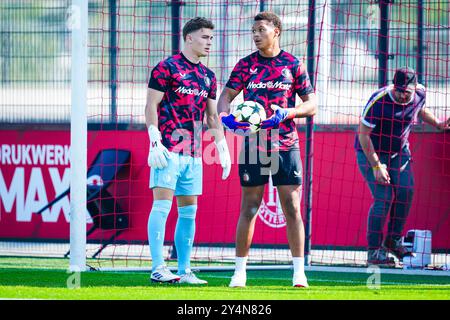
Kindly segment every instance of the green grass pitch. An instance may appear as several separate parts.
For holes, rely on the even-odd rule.
[[[80,274],[80,288],[70,290],[67,286],[68,279],[74,275],[66,271],[68,260],[52,258],[24,258],[0,257],[0,299],[100,299],[197,300],[251,300],[255,299],[264,300],[337,299],[380,300],[389,299],[450,300],[450,276],[421,276],[381,274],[380,289],[371,289],[366,285],[369,274],[361,273],[307,272],[310,288],[291,288],[291,271],[248,271],[247,288],[227,288],[232,272],[200,272],[199,276],[209,282],[206,286],[155,284],[150,283],[148,273],[130,272],[88,272]]]

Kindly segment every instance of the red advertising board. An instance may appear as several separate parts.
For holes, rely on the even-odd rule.
[[[68,239],[70,207],[68,195],[40,214],[35,213],[69,187],[70,176],[69,147],[70,135],[69,131],[41,131],[1,130],[0,139],[0,239]],[[371,204],[371,195],[357,167],[353,147],[354,132],[315,132],[314,148],[312,246],[340,246],[364,247],[366,243],[367,212]],[[450,174],[450,141],[448,133],[413,133],[411,139],[416,186],[413,204],[405,229],[425,229],[433,231],[433,249],[450,249],[450,204],[450,186],[448,182]],[[119,236],[119,240],[145,242],[147,238],[147,222],[152,203],[152,194],[148,187],[150,170],[147,164],[148,140],[146,131],[90,131],[88,137],[88,166],[100,150],[112,148],[125,149],[131,152],[130,166],[107,188],[122,209],[129,214],[130,222],[129,228]],[[229,178],[223,182],[221,178],[222,170],[215,155],[215,163],[204,163],[203,193],[198,202],[196,243],[234,243],[236,226],[240,204],[240,188],[236,160]],[[276,189],[269,185],[264,196],[264,205],[258,218],[254,236],[254,244],[287,244],[285,223],[282,212],[278,207]],[[172,242],[177,216],[175,199],[167,223],[166,239]],[[237,158],[241,139],[231,135],[227,135],[233,160]],[[203,145],[203,154],[216,155],[214,145],[207,136]],[[89,240],[108,238],[108,232],[98,230],[89,236]],[[302,157],[304,160],[304,144],[302,143]],[[88,228],[93,224],[90,220]]]

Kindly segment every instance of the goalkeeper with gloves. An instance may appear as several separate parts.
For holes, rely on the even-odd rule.
[[[226,179],[230,173],[231,165],[230,155],[216,108],[216,79],[214,73],[200,62],[200,58],[208,55],[211,47],[214,26],[210,20],[198,17],[187,22],[183,28],[184,47],[181,53],[172,56],[160,62],[152,71],[148,87],[145,115],[150,141],[148,163],[151,168],[150,177],[150,187],[153,192],[153,204],[148,222],[148,234],[152,263],[151,281],[156,282],[174,282],[194,284],[206,284],[207,282],[196,277],[190,269],[190,258],[195,232],[195,219],[197,208],[197,197],[202,194],[202,173],[201,140],[203,119],[206,111],[206,121],[214,136],[223,172],[222,179]],[[164,263],[163,249],[166,221],[172,206],[173,195],[177,198],[178,216],[174,238],[178,256],[178,275],[173,274]]]
[[[253,40],[258,50],[238,62],[234,68],[218,102],[218,109],[223,112],[229,111],[231,101],[243,90],[244,101],[255,101],[263,105],[269,118],[261,122],[261,129],[258,134],[246,135],[239,160],[239,173],[242,190],[241,209],[236,231],[236,250],[235,271],[229,285],[231,287],[246,287],[246,264],[253,236],[257,214],[263,198],[265,186],[268,182],[271,174],[273,184],[277,189],[280,202],[286,219],[288,240],[293,260],[294,275],[292,285],[296,287],[308,287],[307,279],[304,270],[304,254],[305,234],[300,212],[302,181],[302,169],[298,136],[294,118],[301,118],[315,115],[317,108],[317,100],[308,75],[302,62],[292,55],[280,49],[279,41],[282,27],[280,18],[272,12],[261,12],[255,16],[252,28]],[[225,127],[236,132],[249,130],[248,123],[237,122],[234,114],[222,117],[222,122]],[[300,97],[302,103],[296,106],[296,95]]]

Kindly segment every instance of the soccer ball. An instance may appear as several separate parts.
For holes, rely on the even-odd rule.
[[[266,120],[266,113],[263,106],[257,102],[251,101],[244,101],[243,103],[237,106],[233,113],[236,117],[236,121],[241,122],[250,122],[250,132],[254,133],[260,130],[261,121]]]

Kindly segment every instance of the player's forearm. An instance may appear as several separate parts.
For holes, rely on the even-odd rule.
[[[147,103],[145,110],[145,114],[146,124],[147,128],[151,125],[158,127],[158,121],[157,106],[151,103],[149,103],[148,105]]]
[[[372,167],[375,167],[380,165],[381,163],[379,158],[377,154],[374,149],[374,147],[369,135],[365,133],[359,133],[358,137],[363,151]]]
[[[163,99],[164,93],[154,89],[150,88],[147,89],[147,94],[145,112],[145,116],[147,128],[151,125],[158,127],[158,109],[159,105]]]
[[[211,133],[214,137],[216,142],[222,140],[224,137],[223,128],[218,115],[219,114],[215,113],[213,114],[207,115],[206,123]]]
[[[218,101],[217,106],[217,110],[219,114],[222,112],[224,112],[228,113],[230,110],[230,106],[232,99],[226,92],[224,89],[221,94]]]
[[[317,100],[315,96],[314,97],[302,103],[295,108],[295,118],[303,118],[313,116],[317,113]]]
[[[428,108],[424,108],[421,112],[420,115],[421,119],[425,122],[431,125],[436,128],[440,128],[439,127],[440,122]]]

